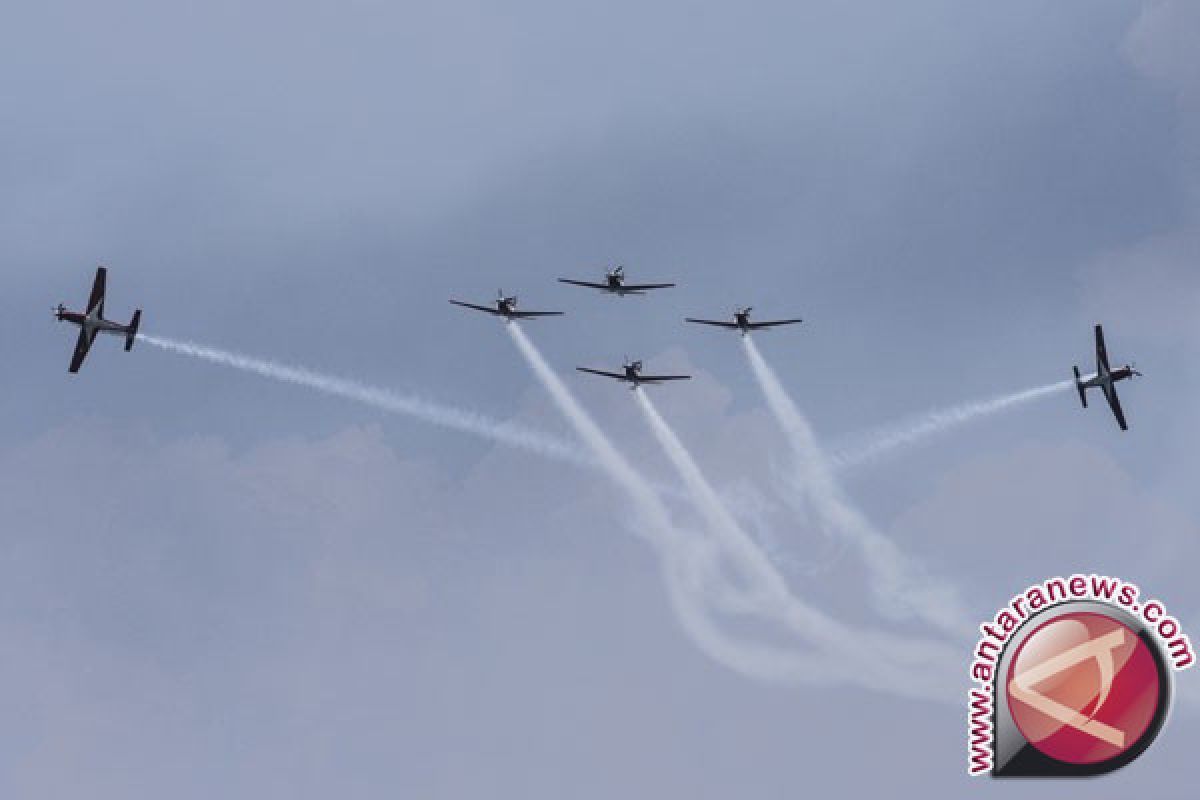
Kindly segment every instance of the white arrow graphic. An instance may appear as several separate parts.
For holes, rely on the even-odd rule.
[[[1010,694],[1029,706],[1062,723],[1119,748],[1124,748],[1125,735],[1123,731],[1094,719],[1110,693],[1115,675],[1113,651],[1124,644],[1126,632],[1122,627],[1102,637],[1082,643],[1014,676],[1008,687]],[[1091,717],[1086,717],[1078,711],[1070,708],[1034,690],[1034,686],[1046,679],[1089,659],[1095,659],[1101,674],[1101,691]]]

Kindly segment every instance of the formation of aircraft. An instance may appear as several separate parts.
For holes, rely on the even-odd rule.
[[[1087,390],[1091,388],[1099,388],[1104,395],[1121,430],[1128,430],[1128,425],[1115,388],[1117,382],[1141,375],[1131,363],[1115,369],[1111,369],[1101,324],[1096,324],[1095,329],[1095,348],[1096,372],[1086,377],[1082,376],[1078,366],[1073,367],[1075,383],[1083,408],[1087,408]]]
[[[595,289],[620,296],[631,294],[643,294],[651,290],[675,287],[674,283],[627,284],[623,266],[618,266],[605,272],[604,282],[592,282],[563,278],[558,278],[559,282],[572,285]]]
[[[62,302],[54,309],[55,319],[75,324],[80,330],[69,367],[69,373],[78,373],[98,333],[124,336],[124,350],[130,351],[136,341],[142,309],[135,310],[128,325],[104,318],[107,269],[101,265],[96,272],[86,309],[82,312],[69,310]],[[1084,408],[1088,407],[1087,391],[1095,387],[1102,392],[1121,430],[1128,430],[1128,424],[1115,387],[1117,382],[1141,375],[1131,363],[1112,369],[1106,347],[1102,326],[1098,324],[1094,327],[1096,371],[1085,377],[1077,366],[1073,367],[1075,385]],[[451,304],[501,317],[508,321],[564,315],[562,311],[527,311],[518,309],[518,298],[499,290],[494,305],[483,305],[451,299]],[[751,306],[734,310],[731,320],[685,318],[686,322],[739,331],[743,334],[803,322],[799,318],[751,321]],[[560,278],[559,282],[599,290],[620,296],[673,287],[675,283],[629,284],[625,282],[624,268],[619,266],[605,272],[604,282],[591,282]],[[626,361],[620,372],[578,367],[579,371],[609,378],[626,383],[633,387],[690,379],[690,375],[647,375],[642,373],[643,361]]]
[[[629,383],[631,389],[636,388],[640,385],[645,384],[651,385],[669,381],[690,380],[691,375],[642,375],[643,362],[641,360],[627,361],[623,365],[623,371],[619,372],[601,370],[584,367],[577,367],[578,371],[602,376]]]
[[[714,326],[734,330],[738,330],[743,334],[756,330],[765,330],[775,327],[801,323],[802,319],[786,319],[756,322],[750,320],[750,313],[753,307],[745,307],[734,311],[732,320],[715,320],[692,318],[685,318],[687,322]]]
[[[69,322],[80,327],[80,330],[69,368],[69,373],[77,373],[82,365],[97,335],[101,332],[125,337],[124,351],[130,351],[136,338],[141,316],[141,309],[135,310],[129,324],[125,325],[105,319],[104,310],[107,269],[101,265],[97,269],[86,310],[82,312],[70,311],[60,302],[54,311],[57,320]]]
[[[561,316],[565,312],[555,311],[524,311],[518,310],[518,296],[506,296],[502,290],[498,290],[494,306],[488,306],[475,304],[452,299],[448,302],[456,305],[503,317],[507,320],[522,319],[532,319],[550,316]]]

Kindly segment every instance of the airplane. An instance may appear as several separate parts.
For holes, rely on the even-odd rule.
[[[125,337],[124,351],[131,350],[137,335],[142,309],[135,310],[129,324],[125,325],[105,319],[103,315],[106,285],[106,267],[100,266],[97,270],[86,310],[82,313],[68,310],[62,302],[54,310],[57,320],[70,322],[81,327],[69,369],[69,373],[77,373],[98,333],[104,332]]]
[[[595,289],[619,296],[630,294],[643,294],[649,290],[674,287],[675,283],[631,284],[625,283],[624,266],[617,266],[616,268],[606,271],[604,282],[590,282],[563,278],[557,279],[563,283]]]
[[[689,318],[684,321],[720,327],[735,330],[740,330],[742,334],[746,334],[753,330],[765,330],[773,327],[801,323],[801,319],[788,319],[758,322],[751,322],[750,317],[751,307],[734,310],[733,321],[723,321]]]
[[[507,320],[522,319],[532,319],[540,317],[563,315],[564,312],[556,311],[521,311],[517,309],[518,301],[517,296],[505,296],[502,290],[498,290],[494,307],[469,303],[452,299],[448,302],[456,305],[503,317]]]
[[[579,371],[611,378],[620,381],[629,383],[631,389],[635,389],[642,384],[655,384],[667,381],[684,380],[691,379],[690,375],[645,375],[641,374],[643,363],[640,359],[631,362],[627,360],[623,367],[623,372],[613,372],[583,367],[576,367]]]
[[[1110,365],[1101,324],[1095,327],[1095,351],[1097,367],[1096,373],[1085,378],[1081,374],[1077,365],[1073,367],[1075,384],[1083,407],[1087,409],[1087,399],[1086,390],[1090,388],[1100,388],[1104,395],[1122,431],[1129,429],[1114,385],[1119,381],[1141,375],[1131,363],[1113,370]]]

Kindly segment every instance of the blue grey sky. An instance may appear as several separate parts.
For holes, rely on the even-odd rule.
[[[14,5],[0,14],[0,339],[9,377],[0,396],[0,697],[0,795],[7,797],[794,797],[798,792],[1003,793],[1013,786],[965,785],[965,710],[859,688],[772,685],[731,672],[693,646],[674,617],[653,552],[625,529],[623,499],[602,477],[366,407],[138,345],[130,355],[101,340],[78,377],[66,374],[74,334],[51,320],[53,304],[83,304],[95,264],[109,264],[109,315],[144,307],[143,329],[358,378],[567,436],[570,431],[496,323],[447,305],[449,296],[487,302],[499,287],[569,315],[526,328],[623,451],[655,481],[673,477],[626,391],[573,375],[575,364],[617,364],[625,354],[698,376],[654,397],[719,488],[780,503],[773,469],[789,457],[734,337],[684,326],[683,316],[726,315],[736,304],[807,321],[758,342],[826,442],[940,407],[1057,381],[1091,359],[1091,323],[1104,321],[1114,360],[1134,359],[1147,378],[1123,387],[1130,433],[1065,392],[946,434],[840,476],[855,504],[909,555],[958,588],[980,622],[1029,582],[1078,570],[1122,575],[1159,595],[1194,633],[1200,613],[1196,587],[1200,358],[1200,6],[1187,0],[1023,2],[557,3],[212,2],[201,6],[124,1]],[[870,577],[851,553],[773,507],[757,528],[800,596],[852,623],[917,631],[911,622],[881,620],[862,596]],[[1102,788],[1178,797],[1184,762],[1200,743],[1198,705],[1180,704],[1158,744]],[[555,283],[618,263],[637,278],[680,283],[659,296],[610,300]],[[1102,784],[1021,784],[1022,795],[1083,796]]]

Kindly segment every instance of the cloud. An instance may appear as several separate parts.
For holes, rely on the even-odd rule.
[[[1187,590],[1174,565],[1200,556],[1197,522],[1168,498],[1143,485],[1112,456],[1095,446],[1076,444],[1025,444],[1005,452],[976,456],[942,477],[923,498],[899,515],[893,524],[899,539],[919,542],[943,555],[945,562],[960,570],[971,589],[972,606],[986,616],[1027,585],[1045,577],[1076,572],[1108,574],[1134,581],[1179,606],[1186,601]]]
[[[1200,61],[1196,57],[1194,45],[1200,33],[1200,8],[1188,0],[1144,0],[1140,14],[1126,35],[1124,50],[1132,63],[1146,75],[1166,82],[1177,92],[1184,107],[1193,111],[1200,102]]]
[[[12,648],[1,669],[6,686],[35,686],[14,699],[19,716],[0,787],[7,796],[57,796],[88,784],[95,797],[142,795],[142,786],[177,787],[181,796],[201,796],[223,783],[239,794],[295,785],[288,768],[328,750],[330,734],[351,742],[363,734],[382,745],[390,731],[413,744],[438,713],[470,715],[444,695],[462,680],[507,682],[512,671],[557,662],[553,650],[586,653],[579,640],[618,634],[623,621],[655,620],[626,634],[633,641],[671,632],[655,576],[623,569],[604,545],[613,543],[604,519],[576,521],[572,534],[597,545],[567,560],[551,523],[557,506],[580,509],[572,492],[541,500],[544,519],[520,502],[496,503],[511,467],[490,469],[490,483],[460,484],[424,463],[398,454],[378,427],[351,427],[321,438],[290,437],[240,449],[216,437],[167,437],[92,420],[51,431],[0,453],[0,505],[6,509],[0,631]],[[616,610],[608,634],[572,628],[571,612],[587,606],[589,615],[605,606]],[[300,769],[328,784],[345,772],[341,765],[314,763]],[[614,581],[639,603],[609,602]],[[461,511],[459,505],[492,509],[483,521]],[[427,705],[418,724],[404,706]],[[394,718],[375,718],[370,697]],[[532,519],[537,539],[519,535]],[[530,654],[496,659],[511,647]],[[653,608],[640,606],[653,593]]]
[[[459,479],[397,449],[378,426],[354,426],[320,437],[291,436],[241,448],[215,436],[172,437],[92,419],[56,429],[0,452],[0,503],[7,511],[0,633],[10,645],[0,675],[7,685],[33,687],[14,696],[10,709],[23,721],[2,736],[10,755],[0,780],[0,791],[12,796],[57,796],[87,784],[94,797],[141,796],[149,786],[182,797],[290,792],[325,797],[334,787],[386,785],[430,797],[442,791],[477,793],[488,783],[551,794],[541,771],[577,778],[596,770],[595,747],[605,748],[605,763],[635,764],[655,751],[637,785],[689,786],[690,758],[660,738],[679,725],[699,726],[714,713],[783,740],[794,725],[789,690],[765,706],[755,685],[714,666],[684,639],[672,617],[651,554],[624,530],[606,489],[589,498],[594,477],[543,465],[525,454],[497,450]],[[739,753],[730,753],[727,776],[709,774],[698,796],[746,782],[756,768]],[[605,796],[630,783],[623,770],[605,769],[583,796]],[[534,496],[509,490],[542,477]],[[833,691],[817,704],[861,696]],[[471,752],[472,769],[463,771],[460,753]],[[719,695],[697,705],[695,693]]]
[[[1169,343],[1181,341],[1200,347],[1200,273],[1196,261],[1200,246],[1200,64],[1193,45],[1200,35],[1200,6],[1187,0],[1147,0],[1124,40],[1123,53],[1135,69],[1169,91],[1175,99],[1179,116],[1172,153],[1177,160],[1176,178],[1182,185],[1184,197],[1177,219],[1164,231],[1100,256],[1083,270],[1085,305],[1095,313],[1120,318],[1149,339]]]
[[[1095,320],[1116,320],[1124,330],[1150,342],[1169,346],[1181,343],[1191,348],[1200,348],[1200,270],[1197,266],[1197,255],[1200,251],[1200,225],[1189,225],[1101,256],[1083,270],[1084,306]]]

